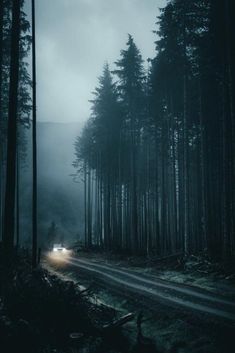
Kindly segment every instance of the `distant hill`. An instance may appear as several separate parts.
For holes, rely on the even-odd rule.
[[[50,222],[54,221],[57,225],[59,238],[75,238],[78,232],[81,236],[83,232],[83,187],[82,183],[75,183],[71,175],[75,172],[72,163],[74,159],[74,145],[75,139],[80,133],[82,128],[81,124],[75,123],[49,123],[39,122],[37,126],[38,166],[38,208],[39,230],[41,239],[45,239]],[[21,233],[24,238],[29,238],[31,231],[31,197],[32,193],[31,184],[31,133],[29,130],[28,135],[28,155],[27,168],[21,172],[22,185],[24,191],[21,201],[21,208],[23,215],[23,220],[21,226]]]

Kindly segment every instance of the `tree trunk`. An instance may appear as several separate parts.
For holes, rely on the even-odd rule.
[[[20,248],[19,247],[20,233],[20,225],[19,220],[20,222],[19,205],[19,196],[20,194],[19,190],[20,186],[19,183],[20,177],[19,179],[20,167],[20,160],[19,151],[17,151],[17,156],[16,179],[16,249]]]
[[[187,97],[187,72],[186,41],[186,37],[185,18],[184,20],[184,65],[183,88],[183,130],[184,152],[183,151],[184,158],[184,255],[187,256],[189,252],[189,196],[188,177],[189,173],[188,152],[188,120]]]
[[[2,121],[2,82],[3,58],[3,26],[4,8],[4,2],[5,1],[1,0],[0,5],[0,124]],[[0,148],[2,147],[1,145]],[[1,159],[0,161],[1,163]]]
[[[10,81],[9,96],[8,124],[7,141],[7,157],[6,180],[5,205],[4,222],[4,229],[3,242],[6,259],[6,265],[11,263],[11,259],[13,254],[14,240],[14,227],[15,197],[16,175],[16,163],[17,129],[18,94],[19,72],[19,52],[20,30],[20,1],[16,0],[13,0],[12,19],[11,49]]]
[[[33,188],[32,211],[32,228],[33,232],[32,237],[32,267],[35,268],[37,267],[37,144],[36,121],[36,54],[35,31],[35,0],[32,0],[32,75],[33,97],[32,99],[33,107],[32,134],[32,138],[33,160]]]

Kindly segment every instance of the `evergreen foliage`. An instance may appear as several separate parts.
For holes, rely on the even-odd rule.
[[[31,37],[29,33],[30,27],[27,17],[23,10],[24,0],[21,0],[16,4],[20,6],[19,21],[17,16],[15,27],[19,27],[19,42],[16,38],[16,31],[14,28],[13,17],[15,1],[2,0],[0,3],[0,220],[0,236],[2,239],[3,231],[3,217],[7,214],[6,209],[12,203],[11,210],[16,207],[16,223],[18,223],[19,217],[18,201],[19,193],[19,175],[21,162],[24,161],[26,153],[26,145],[25,128],[30,127],[31,101],[31,81],[28,69],[27,57],[31,46]],[[16,201],[11,197],[7,196],[6,190],[16,195]],[[13,99],[12,88],[14,85],[17,97]],[[19,240],[18,225],[16,224],[17,235],[16,240],[17,245]],[[16,175],[15,182],[9,180],[9,176]],[[15,225],[13,219],[10,223],[9,219],[4,222]],[[11,111],[16,110],[13,117]],[[6,199],[4,206],[4,197]],[[8,144],[11,139],[12,143]],[[11,125],[8,123],[12,121]]]
[[[76,142],[76,160],[74,164],[77,169],[79,165],[84,175],[85,187],[85,237],[87,246],[97,245],[104,248],[137,254],[150,254],[165,255],[179,253],[186,255],[203,251],[213,258],[219,260],[232,260],[235,255],[235,152],[234,80],[235,76],[234,4],[232,0],[227,0],[222,3],[218,0],[170,0],[161,12],[158,22],[155,58],[151,62],[149,71],[145,72],[143,59],[131,35],[129,35],[126,49],[121,51],[120,59],[116,61],[116,68],[112,73],[116,81],[115,85],[107,65],[99,82],[92,105],[92,115],[85,128],[82,135]]]

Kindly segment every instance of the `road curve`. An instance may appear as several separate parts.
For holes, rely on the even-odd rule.
[[[164,305],[176,306],[182,309],[196,311],[222,319],[227,320],[235,324],[235,302],[215,295],[208,291],[191,286],[184,285],[160,279],[154,276],[145,274],[141,274],[129,269],[118,268],[117,266],[101,264],[93,261],[72,257],[65,258],[66,263],[76,267],[87,273],[95,279],[99,279],[107,285],[115,285],[126,291],[137,293],[144,297],[145,297]]]

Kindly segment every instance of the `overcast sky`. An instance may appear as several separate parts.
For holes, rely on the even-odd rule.
[[[156,17],[159,13],[158,8],[165,6],[166,0],[36,0],[37,72],[38,120],[42,121],[63,122],[85,121],[90,115],[90,104],[88,100],[92,97],[91,93],[97,84],[97,78],[101,73],[104,62],[108,61],[111,65],[119,58],[120,50],[125,48],[128,33],[132,34],[137,45],[140,49],[144,59],[154,56],[154,44],[155,36],[152,32],[155,28]],[[27,9],[29,11],[29,0],[25,0]]]

